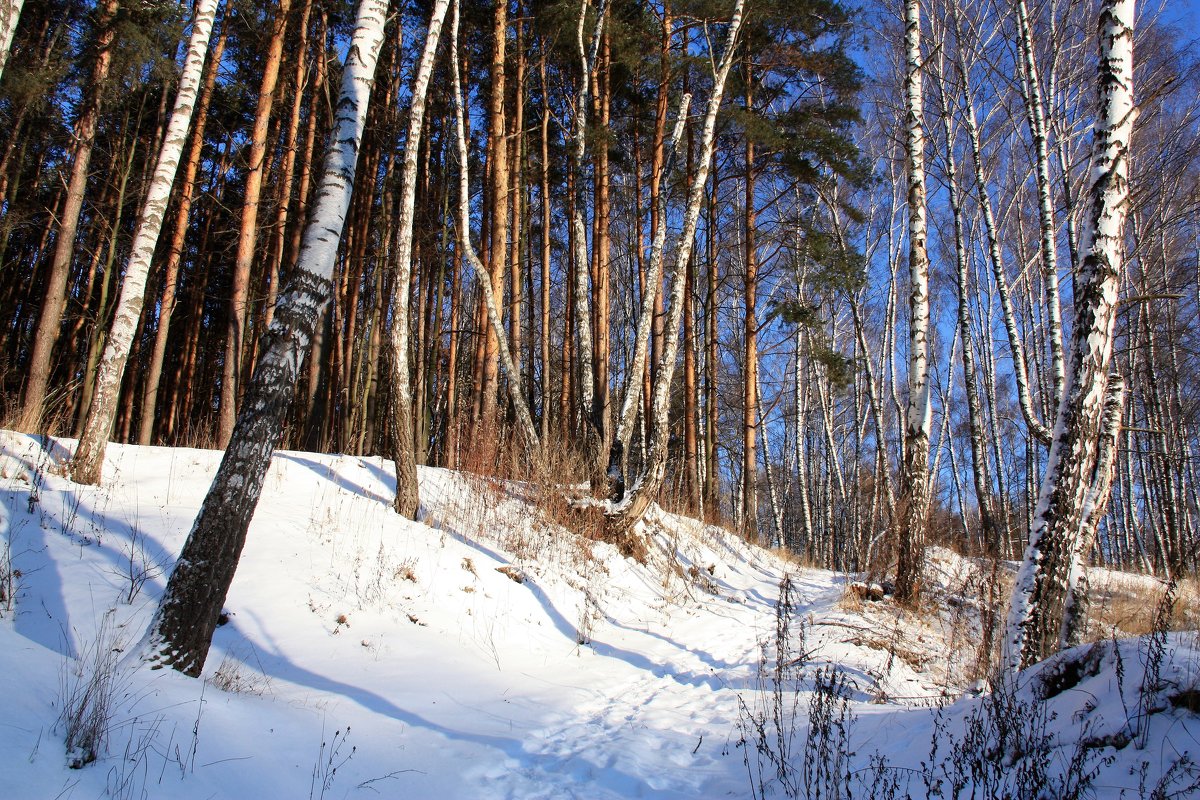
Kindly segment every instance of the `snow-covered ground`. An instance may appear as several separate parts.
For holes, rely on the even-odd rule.
[[[1049,781],[1063,774],[1082,739],[1096,797],[1142,796],[1166,775],[1175,791],[1193,779],[1186,766],[1167,774],[1186,752],[1200,761],[1200,650],[1195,633],[1168,636],[1157,670],[1151,639],[1085,648],[1021,677],[1014,692],[987,699],[962,697],[980,637],[972,566],[945,551],[933,554],[929,569],[945,607],[907,616],[886,603],[848,600],[842,575],[796,567],[721,530],[655,511],[645,527],[651,553],[644,565],[558,527],[524,487],[433,469],[420,471],[424,522],[409,522],[391,512],[391,466],[379,459],[282,452],[275,456],[202,681],[125,664],[120,656],[141,637],[219,461],[218,451],[110,446],[102,487],[76,487],[60,475],[74,442],[0,432],[0,523],[15,585],[0,622],[0,795],[15,798],[305,798],[719,798],[783,792],[803,775],[805,743],[855,754],[821,786],[837,788],[848,771],[855,796],[885,797],[890,780],[911,796],[953,796],[954,781],[976,761],[996,763],[1007,781],[1045,752]],[[99,760],[80,769],[68,769],[63,709],[86,688],[98,662],[113,684]],[[846,717],[845,732],[811,741],[807,723],[819,668],[830,666],[845,678],[844,702],[825,693],[827,719]],[[777,599],[787,574],[793,591],[791,656],[776,674]],[[783,777],[770,762],[783,747],[791,752]]]

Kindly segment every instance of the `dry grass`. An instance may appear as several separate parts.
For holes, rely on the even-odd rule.
[[[1112,636],[1140,636],[1150,633],[1154,628],[1156,615],[1167,586],[1155,577],[1104,571],[1096,571],[1091,580],[1092,599],[1091,615],[1095,638],[1106,638]],[[1179,585],[1173,613],[1168,622],[1168,629],[1172,631],[1200,630],[1200,581],[1193,577],[1183,579]]]
[[[252,668],[234,653],[226,653],[217,669],[209,680],[214,687],[225,692],[262,696],[270,691],[270,679],[263,670],[256,653],[251,649],[251,654],[258,664],[258,668]]]
[[[769,548],[770,553],[790,566],[799,569],[825,569],[823,565],[806,550],[802,551],[792,550],[785,546]],[[733,535],[733,528],[715,523],[707,523],[722,528]]]
[[[847,582],[843,588],[843,592],[836,605],[838,609],[851,614],[863,614],[871,603],[867,600],[859,593],[850,589],[851,583]]]
[[[68,766],[72,769],[80,769],[103,755],[113,728],[118,698],[125,690],[127,676],[119,667],[118,655],[125,647],[119,640],[113,622],[113,611],[108,611],[102,619],[95,640],[86,644],[78,658],[65,660],[59,678],[59,715],[55,727],[64,734]]]

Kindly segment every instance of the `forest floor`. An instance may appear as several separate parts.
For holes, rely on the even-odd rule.
[[[975,678],[986,570],[943,549],[929,553],[929,606],[918,614],[854,596],[844,575],[801,567],[712,526],[653,510],[641,531],[650,546],[644,565],[560,527],[527,487],[436,469],[421,469],[422,523],[405,521],[391,511],[391,465],[380,459],[279,452],[274,459],[202,681],[122,661],[142,636],[222,454],[213,451],[111,445],[101,487],[78,487],[61,476],[74,441],[0,432],[0,688],[0,771],[10,798],[617,798],[827,797],[1024,796],[1032,788],[1051,796],[1137,797],[1193,791],[1200,754],[1200,638],[1194,631],[1103,640],[1028,671],[993,693],[979,696]],[[94,763],[70,769],[64,740],[90,728],[98,735]]]

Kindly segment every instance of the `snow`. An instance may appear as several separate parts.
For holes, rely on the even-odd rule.
[[[738,748],[748,711],[765,708],[759,657],[771,654],[780,581],[790,574],[797,601],[790,620],[805,631],[797,722],[802,741],[816,667],[835,664],[849,678],[850,741],[856,776],[878,750],[891,765],[919,769],[937,729],[942,759],[986,701],[963,694],[980,632],[967,589],[976,578],[971,564],[943,550],[931,553],[928,572],[946,606],[919,614],[901,613],[890,604],[848,600],[845,576],[799,567],[716,528],[653,510],[643,530],[652,540],[647,565],[622,558],[613,547],[565,532],[525,485],[421,468],[422,522],[404,520],[391,511],[392,466],[378,458],[276,453],[227,604],[229,622],[217,629],[202,681],[118,661],[107,741],[94,764],[69,770],[60,712],[97,659],[129,651],[143,634],[220,460],[221,452],[111,445],[101,487],[74,486],[61,473],[75,442],[0,432],[0,526],[17,572],[15,603],[0,619],[0,669],[7,697],[0,723],[0,769],[7,797],[209,797],[696,798],[753,796],[744,757],[757,758],[753,745]],[[1053,766],[1065,767],[1086,722],[1091,736],[1132,742],[1096,751],[1115,760],[1097,771],[1098,796],[1139,796],[1139,786],[1153,786],[1184,750],[1200,756],[1200,720],[1190,704],[1200,685],[1196,634],[1173,634],[1164,644],[1160,677],[1150,693],[1138,693],[1152,647],[1138,638],[1069,652],[1083,677],[1046,703]],[[1023,673],[1015,695],[1029,701],[1044,683],[1053,662]],[[905,787],[915,797],[927,792],[918,779]]]

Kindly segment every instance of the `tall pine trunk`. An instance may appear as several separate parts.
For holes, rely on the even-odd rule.
[[[744,268],[743,365],[743,385],[741,514],[742,530],[753,541],[758,541],[757,474],[758,388],[757,320],[756,304],[758,276],[755,144],[747,131],[744,151],[745,165],[744,248],[743,264]],[[747,113],[753,113],[753,100],[752,87],[754,83],[753,66],[746,60],[746,90],[745,100]]]
[[[280,0],[274,14],[273,31],[266,56],[250,140],[237,249],[233,268],[220,392],[220,406],[217,437],[219,445],[223,447],[228,443],[235,423],[242,376],[241,360],[248,349],[247,333],[250,328],[248,318],[251,269],[257,245],[259,204],[265,172],[269,127],[280,66],[291,0]]]
[[[189,227],[189,219],[197,188],[197,178],[204,141],[208,110],[215,87],[216,78],[227,39],[227,25],[223,24],[222,31],[213,47],[195,115],[196,121],[194,125],[180,189],[174,227],[164,270],[162,293],[154,341],[146,374],[137,441],[141,445],[149,445],[153,436],[158,396],[171,322],[177,302],[178,280],[184,245]]]
[[[101,0],[96,26],[95,58],[81,109],[74,128],[75,148],[55,245],[46,280],[46,292],[34,334],[33,345],[28,364],[28,374],[21,413],[21,426],[28,431],[42,427],[54,349],[59,339],[61,321],[66,304],[66,288],[74,257],[77,232],[86,192],[89,169],[101,111],[102,97],[112,60],[112,51],[119,0]]]
[[[487,260],[492,292],[498,302],[503,302],[507,269],[508,245],[509,169],[506,116],[506,53],[508,0],[495,0],[493,10],[491,68],[491,93],[488,115],[488,128],[490,195],[490,218],[486,229],[490,232],[490,244],[487,248]],[[494,329],[485,323],[484,344],[481,379],[477,386],[477,405],[479,421],[485,426],[496,426],[496,405],[499,375],[499,352],[502,329]],[[484,321],[489,310],[484,307]],[[509,380],[519,380],[514,374]]]
[[[459,195],[457,208],[458,246],[476,274],[489,329],[496,338],[498,360],[508,378],[507,382],[509,398],[516,413],[518,429],[526,445],[529,455],[540,463],[542,456],[542,444],[539,438],[522,391],[519,379],[504,330],[503,320],[489,272],[470,241],[469,230],[470,215],[469,202],[469,165],[464,102],[458,56],[458,40],[460,9],[459,0],[454,0],[452,16],[451,44],[456,142],[459,161]]]

